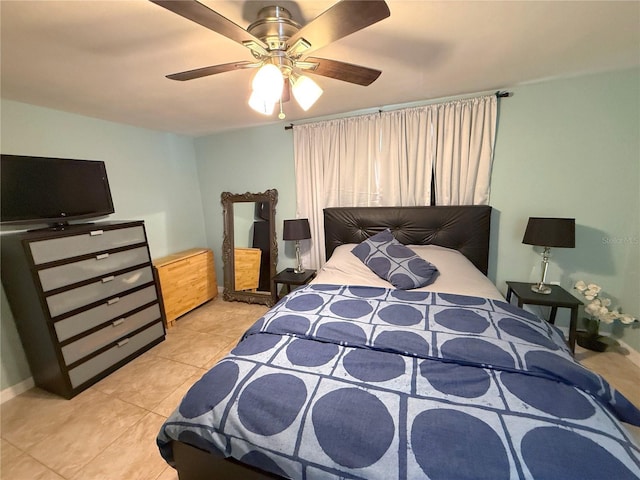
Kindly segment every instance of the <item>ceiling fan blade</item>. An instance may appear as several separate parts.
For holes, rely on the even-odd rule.
[[[211,9],[195,0],[150,0],[151,2],[169,10],[185,18],[195,22],[238,43],[253,42],[266,49],[267,45],[259,39],[240,26]]]
[[[191,70],[168,75],[166,77],[173,80],[183,81],[195,79],[220,73],[241,69],[253,67],[259,65],[253,62],[242,61],[244,62],[237,62],[204,67]]]
[[[288,44],[292,46],[300,39],[304,39],[312,45],[304,53],[315,50],[355,32],[367,27],[390,16],[390,11],[384,0],[341,0],[303,27],[290,38]]]
[[[374,69],[339,61],[314,57],[308,57],[303,61],[318,64],[317,68],[306,70],[310,73],[364,86],[368,86],[378,78],[382,72]]]

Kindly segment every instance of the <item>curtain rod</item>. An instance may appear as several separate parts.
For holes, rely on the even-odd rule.
[[[513,92],[507,91],[496,91],[495,94],[498,99],[511,97],[514,95]],[[293,123],[289,124],[284,127],[285,130],[289,130],[293,129],[294,125]],[[384,111],[380,108],[377,112],[381,113]]]

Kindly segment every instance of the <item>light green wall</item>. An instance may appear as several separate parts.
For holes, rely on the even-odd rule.
[[[279,250],[278,258],[279,267],[294,265],[292,245],[285,245],[282,241],[282,224],[284,219],[295,218],[295,181],[293,151],[293,134],[291,130],[285,130],[282,124],[239,130],[195,139],[198,174],[202,196],[208,245],[213,250],[216,261],[216,272],[219,285],[223,282],[222,256],[223,224],[221,192],[230,192],[235,194],[264,192],[269,189],[278,189],[278,202],[276,206],[276,226]]]
[[[592,75],[523,86],[513,89],[514,96],[501,101],[493,171],[491,200],[494,210],[489,277],[505,292],[505,280],[538,280],[540,257],[533,247],[521,243],[528,216],[565,216],[577,218],[576,249],[554,249],[547,280],[558,281],[569,290],[577,278],[598,283],[629,313],[640,317],[639,241],[640,209],[640,68],[627,71]],[[119,218],[141,218],[145,220],[154,257],[204,243],[214,250],[218,280],[222,283],[221,247],[223,231],[220,195],[224,190],[236,193],[261,192],[270,188],[278,189],[277,222],[280,268],[294,264],[292,248],[281,241],[282,220],[295,217],[295,183],[292,132],[283,128],[284,124],[227,132],[195,139],[145,130],[21,104],[2,101],[2,152],[66,156],[106,160]],[[6,316],[6,300],[2,291],[2,389],[30,376],[11,318]],[[640,350],[640,329],[625,328],[613,332],[636,350]],[[558,324],[566,327],[568,316],[560,310]]]
[[[196,172],[195,152],[192,138],[142,129],[6,100],[1,101],[1,153],[66,157],[105,161],[116,212],[109,219],[144,219],[152,257],[164,256],[169,253],[197,246],[206,246],[202,204]],[[0,352],[1,367],[0,388],[4,389],[30,377],[29,371],[3,288],[1,297]],[[3,234],[14,229],[2,227]]]
[[[558,281],[569,291],[578,279],[600,284],[608,296],[634,316],[640,316],[640,69],[581,77],[514,88],[514,96],[501,102],[492,182],[491,203],[497,211],[492,256],[497,260],[496,284],[504,293],[506,280],[536,281],[540,278],[540,250],[520,242],[529,216],[572,217],[576,219],[576,249],[553,249],[547,281]],[[640,328],[615,328],[614,335],[640,351]],[[568,325],[566,310],[563,314],[560,325]]]
[[[3,287],[0,292],[0,358],[0,380],[1,390],[17,384],[31,376],[30,370],[26,358],[5,293]]]
[[[233,209],[234,227],[234,246],[238,248],[247,248],[252,247],[253,233],[253,224],[255,220],[255,204],[252,202],[242,202],[234,205]]]

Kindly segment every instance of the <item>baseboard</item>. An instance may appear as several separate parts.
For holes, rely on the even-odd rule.
[[[629,352],[626,356],[635,365],[639,368],[640,368],[640,352],[636,350],[632,347],[627,344],[623,341],[619,339],[616,339],[622,348],[623,348]]]
[[[35,387],[34,379],[30,376],[29,378],[17,384],[0,391],[0,405],[11,399],[25,392],[30,389]]]

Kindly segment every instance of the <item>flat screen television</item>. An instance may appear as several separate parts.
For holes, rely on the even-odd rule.
[[[0,166],[0,224],[47,224],[53,228],[61,228],[68,225],[70,221],[101,217],[115,212],[108,181],[105,162],[99,161],[53,158],[2,154]]]

